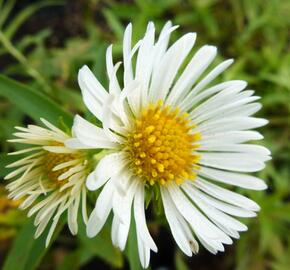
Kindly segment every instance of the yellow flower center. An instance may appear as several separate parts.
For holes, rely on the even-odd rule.
[[[47,153],[44,157],[44,167],[47,175],[49,179],[53,182],[59,184],[67,182],[65,181],[59,181],[58,178],[59,176],[68,171],[71,167],[72,166],[68,166],[62,169],[57,170],[53,171],[54,167],[68,161],[74,160],[78,157],[77,156],[76,154],[67,153],[69,154],[59,153],[47,152]]]
[[[156,103],[158,104],[148,106],[135,121],[133,125],[132,130],[129,134],[127,142],[127,147],[131,163],[131,167],[134,173],[152,185],[156,183],[163,185],[170,181],[175,181],[178,185],[187,179],[195,179],[195,174],[193,170],[198,168],[197,164],[200,156],[194,151],[199,145],[195,143],[200,139],[200,133],[193,133],[194,126],[190,121],[186,113],[181,114],[178,108],[172,108],[168,106],[163,106],[161,102]]]

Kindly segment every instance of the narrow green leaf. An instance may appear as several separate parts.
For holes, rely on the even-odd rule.
[[[1,28],[9,16],[12,10],[15,5],[16,0],[10,0],[6,1],[4,5],[1,8],[0,25],[0,30]]]
[[[86,249],[91,252],[96,256],[101,258],[108,263],[113,266],[117,268],[121,268],[123,265],[123,258],[121,253],[118,249],[113,246],[111,241],[110,232],[107,226],[105,226],[102,230],[96,237],[92,238],[88,238],[86,234],[86,230],[84,225],[80,224],[79,232],[78,235],[81,242],[82,248]]]
[[[34,239],[35,227],[33,224],[34,219],[30,218],[27,223],[25,223],[21,230],[18,232],[17,236],[14,241],[3,267],[2,270],[32,270],[37,269],[42,259],[49,248],[45,248],[45,241],[47,234],[47,229],[38,239]],[[51,245],[62,228],[63,224],[59,224],[49,245]]]
[[[66,125],[71,126],[73,117],[69,113],[65,111],[56,103],[47,96],[34,89],[28,87],[2,75],[0,75],[0,96],[3,96],[10,100],[10,102],[14,104],[21,110],[32,118],[38,122],[41,117],[42,117],[55,124],[57,124],[61,117]]]
[[[133,222],[131,222],[128,238],[128,240],[126,250],[126,254],[130,267],[131,270],[141,270],[143,269],[140,263],[139,257],[137,244],[136,227],[134,220]]]
[[[114,32],[119,39],[121,40],[123,35],[124,29],[124,28],[118,17],[112,12],[108,9],[105,9],[103,12],[104,15],[110,27]]]

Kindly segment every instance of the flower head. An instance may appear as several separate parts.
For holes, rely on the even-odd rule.
[[[26,128],[16,127],[20,132],[13,133],[18,138],[10,140],[10,142],[25,144],[32,146],[15,152],[10,153],[10,155],[20,155],[25,154],[26,156],[8,165],[7,168],[15,168],[4,179],[14,179],[7,187],[10,198],[23,200],[19,207],[23,209],[29,208],[28,216],[36,215],[34,224],[37,228],[35,235],[36,238],[40,236],[48,225],[52,219],[52,223],[46,241],[47,246],[62,214],[67,210],[68,218],[68,225],[72,234],[76,234],[78,229],[77,220],[80,202],[82,205],[82,213],[84,221],[87,222],[86,203],[86,192],[85,181],[89,173],[89,169],[86,155],[83,151],[69,148],[64,145],[64,142],[71,137],[47,121],[42,119],[47,128],[31,125]]]
[[[108,92],[85,65],[79,72],[79,83],[86,106],[102,123],[101,128],[76,115],[73,129],[78,140],[67,140],[67,146],[78,148],[97,148],[108,149],[87,181],[87,187],[92,191],[104,185],[87,225],[87,234],[92,237],[97,234],[104,224],[111,210],[113,210],[112,237],[113,243],[121,249],[125,249],[131,218],[131,207],[134,213],[140,261],[143,267],[147,267],[150,259],[150,250],[157,252],[157,248],[148,230],[146,223],[144,203],[145,193],[157,187],[167,220],[174,238],[183,252],[189,256],[199,251],[198,241],[213,254],[224,250],[224,244],[232,244],[232,238],[239,238],[239,231],[244,231],[248,228],[232,216],[243,217],[253,217],[260,208],[256,203],[245,197],[218,185],[220,183],[258,190],[266,188],[265,182],[258,178],[244,173],[263,170],[265,161],[270,159],[270,153],[265,147],[247,143],[248,141],[262,139],[262,135],[252,129],[265,125],[268,121],[250,116],[262,107],[255,101],[259,99],[252,90],[245,90],[247,82],[239,80],[226,81],[215,85],[209,84],[221,73],[232,64],[233,60],[227,60],[219,64],[205,75],[203,74],[213,61],[217,52],[216,47],[206,45],[200,48],[190,60],[184,64],[195,42],[196,33],[185,34],[172,45],[168,47],[170,34],[177,28],[168,22],[155,42],[155,26],[150,22],[144,37],[132,48],[131,44],[132,24],[126,28],[123,44],[123,87],[118,81],[116,74],[121,63],[113,64],[112,55],[112,45],[107,49],[106,62],[109,81]]]

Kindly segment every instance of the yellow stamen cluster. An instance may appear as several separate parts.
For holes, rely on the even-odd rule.
[[[135,121],[132,130],[128,136],[127,147],[132,166],[132,171],[153,186],[156,183],[163,185],[170,181],[175,181],[178,185],[187,179],[194,179],[195,175],[193,169],[198,167],[197,164],[200,156],[193,151],[199,146],[195,142],[200,140],[200,134],[191,132],[195,126],[190,122],[186,113],[181,114],[178,108],[172,108],[164,105],[160,102],[156,104],[148,106]]]
[[[47,152],[47,153],[44,157],[44,168],[49,179],[54,183],[59,184],[60,184],[65,181],[59,181],[58,178],[60,175],[68,171],[71,167],[72,166],[65,167],[65,168],[54,171],[53,172],[54,167],[68,161],[74,160],[77,158],[76,154],[66,153],[59,153]]]

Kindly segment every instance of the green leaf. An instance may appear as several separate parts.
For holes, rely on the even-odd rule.
[[[0,160],[1,164],[0,169],[0,177],[3,177],[7,175],[11,170],[12,169],[5,168],[7,165],[17,160],[18,157],[14,156],[10,156],[5,153],[1,153],[0,156]]]
[[[39,119],[42,117],[56,125],[61,117],[66,125],[71,126],[73,120],[72,115],[65,111],[56,103],[47,96],[32,88],[28,87],[2,75],[0,75],[0,96],[6,97],[10,102],[14,104],[21,110],[32,118],[39,123]]]
[[[184,261],[183,256],[178,250],[175,255],[175,266],[177,270],[187,270],[189,269]]]
[[[46,230],[38,239],[34,239],[35,227],[33,224],[34,220],[30,218],[27,223],[25,223],[21,230],[18,232],[17,236],[14,241],[3,267],[2,270],[32,270],[37,269],[42,259],[49,248],[45,248],[45,241],[47,234],[48,227]],[[64,223],[58,225],[57,229],[55,230],[54,235],[51,240],[50,245],[51,245],[60,231]]]
[[[10,0],[6,1],[4,5],[1,8],[0,24],[0,28],[2,27],[6,20],[9,16],[12,10],[15,5],[16,0]]]
[[[110,27],[114,32],[119,39],[120,40],[122,40],[123,32],[124,32],[124,28],[118,17],[112,12],[108,9],[105,9],[103,12],[104,15]]]
[[[135,222],[131,222],[131,224],[129,232],[127,245],[126,250],[126,256],[127,256],[130,267],[131,270],[141,270],[143,269],[140,263],[139,257],[137,244],[136,227]]]
[[[80,251],[78,250],[71,252],[66,255],[61,263],[57,268],[57,270],[75,270],[79,269],[80,263]]]
[[[81,222],[78,235],[82,245],[81,249],[85,249],[92,253],[96,256],[101,258],[108,263],[114,267],[119,268],[123,267],[123,258],[121,253],[118,249],[113,246],[111,241],[110,232],[108,226],[105,226],[102,230],[96,237],[92,238],[88,238],[86,234],[86,230],[84,225]]]

